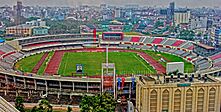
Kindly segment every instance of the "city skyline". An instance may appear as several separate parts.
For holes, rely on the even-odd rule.
[[[106,4],[111,5],[122,6],[126,5],[135,4],[142,6],[152,6],[163,7],[167,7],[170,2],[175,2],[176,6],[179,7],[197,8],[198,7],[219,7],[218,3],[219,4],[221,4],[221,1],[219,0],[186,0],[188,1],[180,0],[135,0],[137,1],[131,0],[63,0],[46,0],[48,1],[42,0],[19,0],[22,1],[24,5],[33,6],[39,5],[40,6],[62,6],[75,7],[79,5],[95,5],[97,6],[101,4]],[[10,5],[9,6],[15,5],[18,0],[1,0],[0,2],[0,6]]]

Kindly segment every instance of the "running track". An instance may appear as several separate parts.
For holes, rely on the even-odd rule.
[[[57,72],[59,68],[63,55],[65,51],[55,51],[54,55],[52,57],[47,65],[46,70],[45,68],[44,74],[48,75],[52,75],[57,74]]]
[[[104,48],[86,48],[82,49],[77,49],[69,50],[55,51],[55,52],[48,64],[45,70],[45,74],[52,75],[57,74],[62,58],[64,53],[67,52],[104,52],[107,50]],[[141,51],[131,50],[122,49],[112,48],[108,48],[109,52],[134,52],[136,53],[148,63],[156,70],[158,74],[165,74],[166,72],[166,68],[163,66],[157,61],[152,58],[152,57],[145,53]]]
[[[37,73],[40,68],[47,57],[49,53],[47,51],[46,54],[45,52],[43,56],[42,56],[40,60],[35,66],[32,71],[32,73]]]

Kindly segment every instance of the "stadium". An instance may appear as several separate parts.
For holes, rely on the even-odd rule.
[[[102,63],[106,63],[106,53],[108,49],[108,61],[115,64],[116,70],[116,79],[122,79],[115,83],[118,88],[117,93],[119,96],[124,95],[131,99],[135,98],[135,82],[134,78],[138,75],[150,75],[154,76],[166,74],[166,62],[177,62],[181,61],[185,63],[184,70],[185,74],[220,74],[221,52],[211,55],[207,58],[200,56],[193,52],[195,42],[171,38],[143,36],[133,36],[125,35],[120,32],[105,32],[101,35],[91,34],[69,34],[51,35],[31,37],[16,39],[0,45],[0,88],[1,86],[0,95],[2,96],[8,101],[13,101],[17,95],[23,96],[26,102],[35,103],[42,97],[47,97],[52,104],[65,104],[78,105],[83,94],[92,95],[101,92],[102,78],[101,79]],[[105,76],[103,87],[107,90],[113,93],[113,78],[106,76]],[[76,69],[79,64],[84,69],[79,72]]]

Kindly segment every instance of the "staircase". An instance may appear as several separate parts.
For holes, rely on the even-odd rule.
[[[0,112],[19,112],[14,106],[5,100],[5,99],[0,96]]]

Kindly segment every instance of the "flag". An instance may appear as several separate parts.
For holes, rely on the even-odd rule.
[[[118,90],[120,90],[121,84],[121,78],[119,76],[117,80],[118,80]]]

